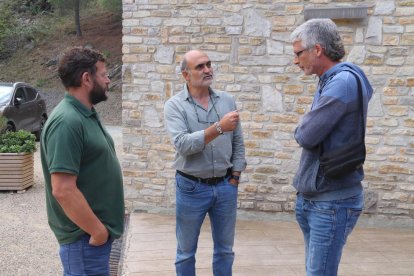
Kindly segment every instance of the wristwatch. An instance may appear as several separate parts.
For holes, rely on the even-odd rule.
[[[236,175],[232,175],[231,174],[230,179],[234,179],[238,182],[239,182],[240,176]]]
[[[219,122],[215,122],[214,124],[217,131],[220,135],[223,135],[224,134],[220,125]]]

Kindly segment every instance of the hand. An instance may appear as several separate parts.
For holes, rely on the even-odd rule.
[[[99,246],[105,244],[108,240],[109,236],[109,232],[108,231],[104,225],[102,225],[102,229],[93,235],[91,235],[89,242],[90,245],[95,246]]]
[[[232,131],[236,128],[239,122],[240,118],[239,119],[239,114],[237,110],[233,111],[232,111],[224,115],[224,116],[220,121],[219,123],[221,127],[223,132]]]
[[[231,185],[238,186],[239,182],[239,181],[233,178],[230,178],[229,182]]]

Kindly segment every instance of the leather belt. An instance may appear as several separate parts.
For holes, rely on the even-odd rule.
[[[178,170],[176,172],[182,176],[191,180],[199,182],[210,185],[215,185],[223,181],[231,174],[231,170],[229,168],[226,175],[221,177],[203,178],[196,177],[185,173]]]

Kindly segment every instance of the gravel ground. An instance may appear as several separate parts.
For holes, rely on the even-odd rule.
[[[34,185],[25,191],[21,192],[0,191],[0,276],[31,276],[62,275],[62,271],[60,261],[58,254],[58,244],[47,222],[44,191],[44,183],[40,160],[39,149],[34,156]],[[110,127],[110,125],[121,125],[121,93],[116,92],[111,94],[107,102],[98,105],[97,109],[101,116],[102,120],[112,135],[117,146],[117,152],[121,153],[121,133],[119,127]],[[63,93],[52,93],[43,93],[47,103],[49,114],[52,109],[63,97]]]
[[[0,275],[11,276],[18,275],[23,276],[30,275],[62,275],[60,260],[58,254],[58,244],[47,223],[45,204],[44,185],[40,162],[39,151],[36,151],[34,158],[35,173],[34,180],[34,185],[30,188],[23,192],[10,192],[4,191],[0,192],[0,242],[1,246],[0,257]]]

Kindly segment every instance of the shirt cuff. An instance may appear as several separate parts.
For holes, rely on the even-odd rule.
[[[232,171],[240,171],[240,172],[244,171],[247,165],[246,161],[244,160],[233,160],[233,164]]]
[[[205,141],[205,137],[204,130],[202,130],[193,133],[193,144],[194,148],[198,149],[203,150],[205,146],[204,141]]]

